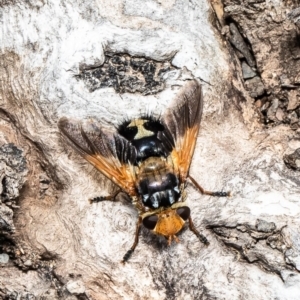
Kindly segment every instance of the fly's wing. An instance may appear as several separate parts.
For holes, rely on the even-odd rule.
[[[59,119],[58,127],[65,137],[72,143],[69,144],[89,162],[93,165],[102,173],[116,184],[129,195],[134,196],[135,192],[134,178],[133,165],[136,159],[136,151],[134,147],[130,145],[128,141],[119,135],[104,131],[97,124],[92,121],[87,121],[83,123],[70,119],[65,118]]]
[[[164,116],[162,121],[166,130],[161,132],[159,137],[162,141],[171,151],[171,155],[174,165],[175,172],[180,178],[181,182],[185,182],[188,175],[188,173],[196,142],[197,137],[200,125],[203,107],[203,99],[201,85],[195,80],[188,83],[179,93],[175,100],[175,106],[169,110]]]

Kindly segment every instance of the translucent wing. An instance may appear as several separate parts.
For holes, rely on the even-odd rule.
[[[172,108],[168,110],[164,116],[162,121],[165,127],[165,130],[161,132],[159,137],[167,147],[174,149],[171,151],[171,155],[174,165],[175,171],[179,176],[181,182],[185,182],[187,177],[191,161],[193,155],[201,119],[203,107],[203,99],[201,85],[195,80],[190,82],[185,86],[183,88],[178,95],[175,100],[176,105]]]
[[[59,121],[58,126],[63,135],[68,138],[72,147],[84,157],[89,162],[97,168],[102,173],[116,184],[127,193],[132,196],[136,195],[134,181],[133,165],[136,159],[136,151],[134,147],[129,144],[129,142],[118,134],[113,134],[102,129],[93,121],[87,121],[83,123],[71,119],[63,118]]]

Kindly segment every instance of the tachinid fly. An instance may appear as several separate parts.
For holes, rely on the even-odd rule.
[[[113,200],[118,193],[122,191],[128,195],[139,213],[134,242],[132,246],[123,257],[123,263],[128,260],[137,246],[141,225],[157,234],[165,236],[170,246],[172,240],[179,241],[176,235],[188,220],[189,227],[204,244],[208,244],[206,237],[197,231],[192,221],[190,210],[185,201],[185,187],[188,179],[198,188],[201,193],[220,197],[229,196],[228,192],[213,192],[205,191],[189,174],[189,169],[195,146],[201,119],[203,104],[201,85],[195,80],[185,85],[179,93],[175,100],[175,105],[171,108],[160,118],[156,118],[150,115],[123,122],[114,133],[103,129],[100,125],[92,121],[80,122],[65,118],[60,119],[58,126],[62,133],[71,143],[72,147],[76,150],[89,162],[108,178],[114,182],[119,188],[116,194],[106,197],[97,197],[91,201]]]

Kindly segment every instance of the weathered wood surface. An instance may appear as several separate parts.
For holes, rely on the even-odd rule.
[[[298,124],[299,82],[299,46],[297,42],[297,11],[289,15],[296,6],[292,1],[271,0],[214,2],[200,1],[164,1],[112,1],[2,1],[0,5],[2,26],[0,78],[1,82],[0,127],[1,164],[0,247],[0,296],[4,299],[118,299],[300,299],[300,256],[299,217],[300,213],[299,174],[285,165],[283,157],[300,148]],[[79,118],[95,117],[107,127],[114,126],[125,118],[139,115],[146,112],[163,113],[176,94],[179,84],[196,77],[202,82],[205,101],[203,119],[190,172],[202,186],[209,190],[232,190],[233,197],[227,199],[204,196],[188,185],[188,200],[196,226],[210,240],[210,246],[204,247],[188,229],[180,235],[180,244],[167,247],[164,240],[142,229],[139,245],[128,264],[123,265],[119,262],[133,241],[137,213],[123,196],[118,201],[89,205],[88,198],[108,194],[115,190],[114,185],[87,163],[63,142],[57,128],[57,120],[63,116]],[[124,71],[122,61],[129,61],[132,66]],[[121,61],[110,61],[117,53]],[[26,158],[27,166],[24,170],[22,157]],[[21,155],[13,146],[24,151]]]

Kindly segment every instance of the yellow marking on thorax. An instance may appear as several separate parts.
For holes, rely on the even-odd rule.
[[[145,130],[144,123],[148,122],[146,120],[138,119],[135,120],[134,120],[126,127],[137,127],[137,133],[134,138],[136,140],[146,137],[149,137],[154,135],[154,133],[153,132],[146,129]]]

